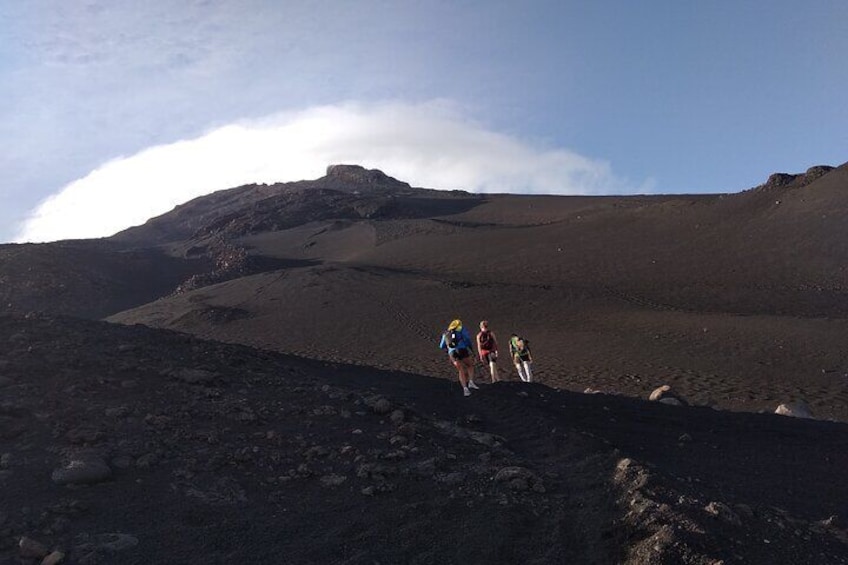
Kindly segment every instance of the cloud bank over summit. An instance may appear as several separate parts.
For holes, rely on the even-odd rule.
[[[560,148],[551,148],[495,132],[465,116],[457,105],[444,100],[417,104],[389,103],[366,105],[354,103],[323,106],[225,125],[196,138],[157,146],[106,163],[44,200],[32,211],[14,239],[21,243],[107,236],[170,210],[176,205],[211,192],[250,183],[285,182],[322,177],[328,164],[349,163],[377,169],[415,186],[444,189],[460,189],[476,192],[500,192],[550,194],[615,194],[650,191],[650,180],[636,187],[613,173],[610,164]]]

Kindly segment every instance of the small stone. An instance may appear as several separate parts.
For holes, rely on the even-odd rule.
[[[514,490],[525,491],[535,487],[537,484],[542,485],[541,479],[532,471],[526,468],[518,466],[509,466],[500,469],[496,474],[494,478],[495,482],[501,482],[506,483]]]
[[[106,434],[102,431],[94,428],[84,427],[79,427],[71,430],[66,433],[66,437],[72,444],[93,444],[105,438]]]
[[[149,468],[153,467],[157,465],[159,461],[159,456],[154,453],[148,453],[139,457],[136,461],[136,467],[141,468]]]
[[[666,397],[658,400],[658,402],[663,404],[675,406],[681,406],[683,405],[681,401],[679,399],[671,397]]]
[[[373,496],[375,493],[375,487],[373,486],[366,486],[368,487],[364,487],[361,491],[361,495],[362,494],[366,496]]]
[[[392,410],[392,405],[386,398],[380,397],[367,404],[375,414],[382,415],[389,414]]]
[[[705,508],[705,511],[710,514],[719,518],[724,521],[734,525],[741,525],[741,521],[737,514],[728,506],[723,503],[714,501],[709,503]]]
[[[51,477],[54,482],[59,485],[74,484],[94,484],[111,478],[112,474],[110,467],[101,459],[97,458],[91,458],[84,460],[73,460],[66,466],[62,468],[54,470]]]
[[[617,469],[620,471],[626,471],[633,463],[632,459],[628,458],[624,458],[619,461],[617,465]]]
[[[509,483],[510,488],[517,491],[527,491],[529,488],[528,480],[522,477],[513,478]]]
[[[139,542],[137,538],[131,535],[119,533],[107,533],[94,536],[92,540],[98,549],[114,553],[122,551],[137,546]]]
[[[57,565],[63,561],[66,555],[63,552],[56,550],[47,555],[41,562],[41,565]]]
[[[172,372],[170,376],[176,380],[190,384],[200,384],[212,382],[218,377],[217,373],[212,372],[201,369],[184,368],[180,370]]]
[[[338,486],[344,483],[348,479],[345,476],[336,474],[331,474],[320,477],[320,481],[323,486],[329,487]]]
[[[0,457],[0,469],[9,469],[12,465],[13,457],[11,453],[3,453]]]
[[[126,417],[130,414],[130,410],[125,406],[120,406],[116,407],[112,407],[108,408],[104,411],[105,416],[110,417],[115,417],[122,418]]]
[[[27,537],[22,537],[19,542],[19,551],[21,556],[27,558],[42,559],[47,556],[50,552],[44,545],[37,541]]]
[[[437,476],[437,480],[442,483],[449,485],[457,485],[463,483],[465,480],[465,474],[461,472],[453,472]]]
[[[398,425],[402,424],[405,419],[405,415],[404,411],[400,409],[395,409],[397,410],[392,411],[390,415],[390,420],[393,424]]]

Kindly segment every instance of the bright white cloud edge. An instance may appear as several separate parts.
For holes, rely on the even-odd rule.
[[[608,163],[584,157],[568,150],[541,148],[515,138],[489,130],[462,115],[455,105],[444,100],[418,104],[388,103],[369,105],[354,103],[316,107],[228,125],[194,139],[149,148],[134,155],[110,161],[41,202],[22,225],[15,242],[38,242],[107,236],[160,215],[193,198],[219,190],[251,183],[271,183],[320,178],[329,164],[343,163],[375,168],[414,186],[474,191],[549,194],[609,194],[635,191],[612,173]]]

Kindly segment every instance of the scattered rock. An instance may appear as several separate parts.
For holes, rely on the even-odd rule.
[[[63,562],[65,558],[65,553],[55,550],[49,554],[41,561],[41,565],[57,565]]]
[[[390,413],[393,409],[392,403],[382,396],[373,396],[366,399],[365,403],[375,414],[382,415]]]
[[[727,505],[723,503],[714,501],[709,503],[705,508],[706,512],[724,521],[733,525],[741,525],[741,520],[737,514]]]
[[[176,380],[190,384],[201,384],[213,382],[218,378],[218,374],[210,371],[199,369],[184,368],[170,373],[170,376]]]
[[[754,518],[754,513],[752,509],[748,504],[739,504],[734,505],[734,509],[738,515],[742,518],[746,519],[750,519]]]
[[[79,427],[71,430],[66,433],[66,437],[72,444],[93,444],[105,438],[106,434],[102,431],[94,428],[86,427]]]
[[[496,447],[501,445],[506,442],[503,437],[492,434],[476,431],[466,429],[451,422],[443,421],[434,421],[433,426],[440,431],[457,438],[466,439],[471,439],[476,442],[491,447]]]
[[[345,476],[336,474],[331,474],[320,477],[320,481],[323,486],[330,487],[338,486],[344,483],[348,479]]]
[[[524,491],[532,489],[537,492],[545,492],[542,480],[531,470],[520,466],[509,466],[500,469],[494,477],[494,481],[498,483],[507,483],[513,490]]]
[[[649,396],[649,400],[671,405],[682,406],[687,406],[688,404],[685,400],[672,390],[672,388],[668,385],[662,385],[654,390]]]
[[[151,452],[143,455],[138,458],[135,463],[137,468],[149,468],[153,467],[157,465],[159,461],[159,456],[155,453]]]
[[[460,484],[465,481],[465,474],[461,472],[453,472],[449,473],[436,475],[436,481],[449,485],[456,485]]]
[[[316,416],[332,416],[337,414],[337,410],[333,407],[328,405],[322,405],[324,406],[319,406],[313,409],[312,413]]]
[[[802,401],[789,402],[791,403],[780,404],[775,411],[775,414],[799,418],[810,419],[814,419],[812,412],[808,405]]]
[[[113,417],[122,418],[126,417],[130,414],[130,410],[125,406],[118,406],[116,407],[112,407],[105,409],[104,414],[108,417]]]
[[[86,563],[102,563],[104,558],[109,557],[109,563],[116,562],[113,554],[127,550],[136,547],[140,541],[137,538],[131,535],[120,533],[105,533],[92,536],[82,535],[78,538],[80,542],[74,549],[74,555],[80,555],[78,561],[83,564]]]
[[[92,457],[84,460],[73,460],[66,466],[62,468],[54,470],[51,477],[54,482],[59,485],[78,484],[93,484],[107,480],[112,477],[112,472],[109,466],[101,459]]]
[[[28,537],[22,537],[19,542],[18,546],[21,557],[33,559],[42,559],[50,553],[46,546],[35,540]]]

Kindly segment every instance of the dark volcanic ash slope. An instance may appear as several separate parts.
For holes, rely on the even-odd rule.
[[[16,257],[0,263],[5,304],[20,305],[15,311],[46,310],[95,317],[113,313],[112,321],[148,324],[312,357],[449,377],[453,372],[433,345],[446,321],[459,316],[472,326],[485,317],[503,338],[515,330],[533,341],[538,378],[549,385],[580,391],[588,387],[644,398],[660,384],[670,384],[694,403],[748,411],[772,410],[783,401],[806,400],[818,417],[848,420],[848,359],[843,340],[848,327],[846,201],[848,197],[848,166],[817,167],[801,175],[775,175],[764,185],[739,194],[694,196],[575,197],[482,195],[415,188],[381,173],[354,166],[333,166],[321,180],[265,186],[246,186],[199,198],[143,225],[117,235],[84,254],[68,243],[7,247]]]
[[[0,311],[21,313],[38,311],[92,318],[100,318],[115,312],[143,304],[169,294],[181,283],[195,274],[209,270],[209,262],[204,260],[187,261],[168,255],[157,249],[123,249],[104,240],[84,240],[41,244],[0,245]]]
[[[239,236],[287,229],[312,222],[390,218],[418,218],[458,213],[478,205],[482,199],[468,193],[439,191],[413,188],[382,173],[353,166],[330,166],[326,176],[316,180],[268,185],[249,185],[219,192],[193,200],[164,215],[105,239],[61,242],[35,245],[0,245],[0,296],[4,310],[17,312],[38,311],[69,314],[91,318],[98,318],[181,291],[254,273],[291,266],[293,261],[249,255],[236,241]]]
[[[814,169],[805,174],[775,176],[763,186],[735,195],[628,197],[550,197],[417,192],[392,179],[379,186],[349,184],[346,192],[333,189],[334,198],[386,203],[388,212],[371,216],[350,212],[353,208],[328,206],[322,190],[282,196],[313,212],[298,212],[305,223],[269,230],[267,218],[290,208],[268,206],[197,231],[223,237],[256,260],[289,262],[290,267],[237,278],[116,315],[112,320],[177,329],[220,340],[245,343],[314,357],[443,376],[453,372],[434,348],[440,330],[449,319],[461,317],[472,326],[485,317],[503,337],[516,330],[533,340],[539,378],[547,384],[578,391],[588,387],[644,397],[660,384],[670,384],[696,403],[742,410],[774,410],[779,403],[801,399],[810,403],[818,416],[848,420],[848,357],[843,344],[848,322],[846,223],[842,220],[848,198],[848,167]],[[317,182],[354,182],[342,173],[369,173],[357,167],[341,167]],[[400,213],[393,201],[420,212]],[[156,221],[181,223],[181,218],[164,216]]]
[[[449,382],[407,374],[311,361],[159,330],[61,318],[0,316],[0,487],[0,563],[38,563],[49,550],[62,551],[66,563],[420,563],[840,564],[848,562],[846,527],[848,428],[842,424],[669,406],[604,395],[581,395],[516,382],[485,386],[468,399],[456,394]]]

